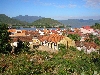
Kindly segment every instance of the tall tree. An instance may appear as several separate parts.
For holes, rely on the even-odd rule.
[[[100,24],[99,23],[95,23],[95,25],[90,26],[95,29],[100,29]]]
[[[0,23],[0,53],[10,52],[11,50],[10,39],[9,35],[10,33],[8,31],[8,25],[6,24]]]
[[[68,37],[73,40],[75,41],[79,41],[81,39],[79,35],[75,34],[68,34]]]

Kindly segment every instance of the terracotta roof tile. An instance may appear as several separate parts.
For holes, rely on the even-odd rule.
[[[9,29],[8,32],[16,32],[16,29]]]
[[[24,41],[28,42],[32,42],[32,37],[28,36],[18,36],[16,37],[11,37],[12,41],[10,42],[17,42],[18,38],[19,39],[24,42]]]

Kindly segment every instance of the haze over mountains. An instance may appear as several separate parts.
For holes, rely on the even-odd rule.
[[[36,16],[32,16],[24,15],[26,16],[18,15],[20,16],[13,17],[11,18],[16,19],[22,21],[27,21],[25,22],[31,23],[39,19],[45,18],[46,17]]]
[[[64,24],[64,25],[68,25],[72,27],[77,28],[77,27],[80,28],[80,27],[89,25],[90,26],[95,25],[95,23],[100,23],[100,20],[95,20],[91,19],[87,20],[79,19],[69,19],[67,20],[57,20],[60,22]]]
[[[73,27],[80,27],[86,25],[90,25],[90,26],[95,24],[96,23],[100,23],[100,19],[98,20],[88,19],[90,20],[78,19],[69,19],[67,20],[57,20],[60,22],[64,24],[65,25],[69,25]],[[20,16],[13,17],[11,18],[16,19],[21,21],[25,21],[31,23],[39,19],[45,18],[46,17],[36,16],[32,16],[24,15],[26,16],[18,15]]]
[[[17,24],[26,25],[29,23],[32,23],[40,19],[44,19],[42,18],[49,19],[44,17],[38,16],[29,16],[27,15],[23,16],[21,15],[14,17],[11,18],[4,14],[0,14],[0,22],[4,22],[10,24],[12,24],[17,25],[15,24],[19,25]],[[69,19],[67,20],[56,20],[59,22],[65,25],[67,25],[73,27],[73,28],[78,27],[78,28],[84,26],[89,25],[92,26],[90,25],[95,25],[95,23],[100,23],[100,19],[98,20],[88,19],[90,20],[78,19]],[[17,19],[17,20],[16,21],[16,19]],[[19,21],[18,22],[18,20],[19,20]],[[25,21],[26,21],[26,22],[25,23]],[[27,22],[28,22],[28,23],[27,24]]]

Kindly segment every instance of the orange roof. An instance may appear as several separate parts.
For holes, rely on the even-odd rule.
[[[12,38],[11,36],[12,40],[11,42],[17,42],[18,39],[22,40],[20,41],[32,42],[32,37],[28,36],[15,36]]]
[[[26,36],[25,33],[15,33],[14,36]]]
[[[22,30],[22,33],[26,33],[26,30]]]
[[[39,40],[41,41],[45,41],[57,43],[58,42],[64,38],[64,37],[65,36],[56,34],[52,34],[48,36],[42,36],[44,37]]]
[[[49,31],[46,29],[43,30],[45,34],[47,32]]]
[[[8,32],[16,32],[16,29],[9,29]]]

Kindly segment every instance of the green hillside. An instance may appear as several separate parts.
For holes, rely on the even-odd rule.
[[[55,27],[64,27],[64,25],[56,20],[49,18],[43,18],[38,20],[37,20],[32,23],[32,25],[38,28],[43,28],[44,27],[48,28]]]
[[[11,26],[23,26],[29,24],[27,22],[23,22],[15,19],[13,19],[9,17],[4,14],[0,14],[0,23],[5,23]]]

